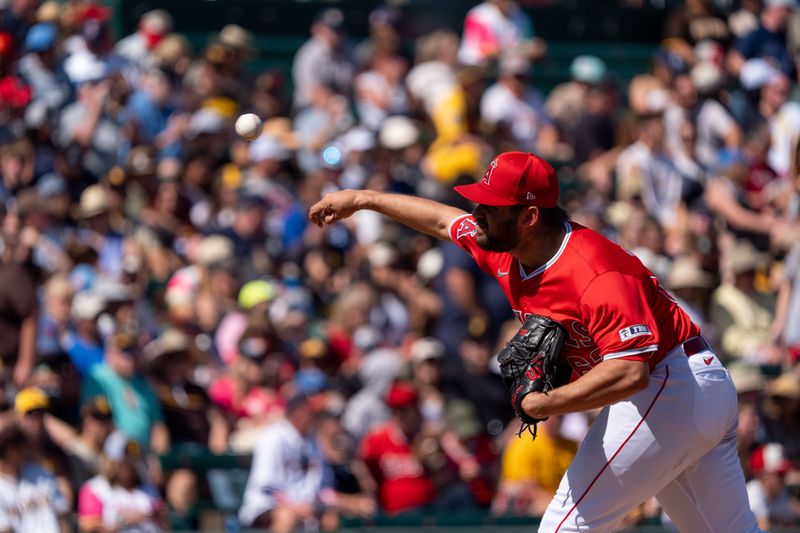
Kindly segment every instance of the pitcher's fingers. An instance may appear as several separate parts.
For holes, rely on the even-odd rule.
[[[323,225],[324,209],[318,204],[316,204],[310,208],[309,213],[309,218],[317,225],[321,227]]]
[[[323,209],[321,201],[316,203],[309,208],[309,216],[312,220],[314,219],[318,219]]]

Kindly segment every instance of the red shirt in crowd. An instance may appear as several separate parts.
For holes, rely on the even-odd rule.
[[[566,234],[560,248],[550,260],[535,271],[527,272],[511,254],[485,251],[479,247],[475,239],[477,225],[470,214],[455,218],[450,227],[451,239],[470,254],[484,272],[496,278],[511,304],[515,314],[522,322],[527,314],[543,315],[559,322],[568,334],[562,353],[573,369],[573,374],[582,375],[603,360],[617,358],[648,361],[651,369],[674,347],[701,332],[647,268],[631,253],[597,233],[574,222],[566,222]]]
[[[366,435],[361,445],[361,455],[379,486],[379,503],[386,514],[394,514],[424,506],[432,502],[434,498],[434,488],[421,463],[413,453],[407,440],[401,430],[394,423],[390,422],[376,428]]]

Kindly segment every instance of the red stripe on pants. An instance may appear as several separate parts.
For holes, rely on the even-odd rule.
[[[654,405],[662,392],[669,378],[669,368],[666,366],[666,376],[658,392],[642,417],[640,421],[628,436],[601,469],[580,497],[570,509],[566,515],[559,524],[555,531],[557,533],[570,515],[585,497],[602,474],[627,443],[633,436],[645,420]]]

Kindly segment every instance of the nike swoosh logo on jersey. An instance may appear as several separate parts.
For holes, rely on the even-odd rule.
[[[710,357],[704,357],[703,360],[706,365],[710,365],[714,358],[713,356],[708,356]]]
[[[507,275],[508,275],[508,271],[501,271],[499,268],[497,271],[497,276],[495,277],[503,277]]]

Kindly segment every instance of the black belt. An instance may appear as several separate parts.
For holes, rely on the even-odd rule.
[[[682,344],[685,355],[688,357],[704,351],[712,351],[711,348],[705,339],[701,336],[697,336],[687,340]]]

